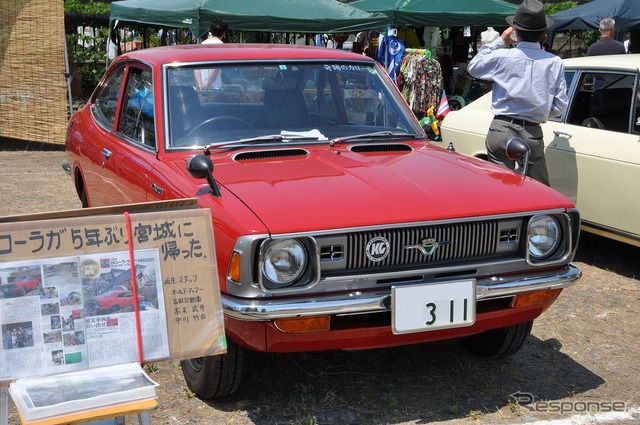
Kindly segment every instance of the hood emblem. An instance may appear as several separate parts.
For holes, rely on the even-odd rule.
[[[365,252],[369,260],[373,262],[378,262],[382,261],[389,255],[390,249],[390,245],[387,239],[381,236],[378,236],[373,238],[367,243]]]
[[[418,249],[422,254],[426,256],[430,256],[434,254],[438,247],[451,243],[449,241],[443,242],[438,241],[434,238],[426,238],[421,241],[421,244],[407,245],[404,246],[405,249]]]

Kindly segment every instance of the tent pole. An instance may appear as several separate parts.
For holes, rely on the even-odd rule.
[[[70,72],[69,58],[67,42],[66,37],[66,32],[64,35],[64,42],[65,64],[65,76],[67,84],[68,99],[69,105],[69,118],[73,113],[73,101],[72,94],[71,83],[73,76]]]

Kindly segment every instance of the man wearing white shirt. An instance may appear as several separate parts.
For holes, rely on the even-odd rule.
[[[548,118],[561,115],[568,105],[563,63],[560,58],[542,49],[540,43],[548,27],[554,22],[545,16],[544,5],[538,0],[524,0],[514,15],[506,19],[510,26],[496,40],[483,46],[468,65],[467,71],[475,78],[493,81],[492,102],[491,112],[495,115],[485,141],[489,160],[506,166],[513,169],[516,164],[506,156],[506,144],[513,137],[518,137],[526,141],[530,147],[529,165],[527,171],[527,175],[549,186],[549,180],[544,152],[543,133],[539,123],[546,122]],[[506,48],[514,43],[513,34],[517,43],[516,48]]]
[[[199,91],[218,90],[221,88],[222,84],[220,69],[199,69],[194,71],[197,84]],[[226,21],[218,18],[212,18],[210,25],[210,31],[207,39],[203,40],[201,44],[222,44],[223,40],[222,39],[228,28]]]

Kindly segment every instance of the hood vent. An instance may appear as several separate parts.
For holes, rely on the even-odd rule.
[[[235,156],[233,160],[240,161],[250,161],[254,160],[275,159],[281,158],[304,157],[308,156],[308,152],[303,149],[280,149],[276,150],[254,151],[240,153]]]
[[[397,144],[366,144],[352,146],[350,150],[357,153],[387,153],[398,152],[402,153],[411,152],[414,150],[408,145],[402,144]]]

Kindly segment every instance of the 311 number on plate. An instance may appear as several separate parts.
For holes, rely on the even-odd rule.
[[[470,326],[475,322],[475,279],[443,283],[392,287],[392,327],[393,333],[398,334]]]

